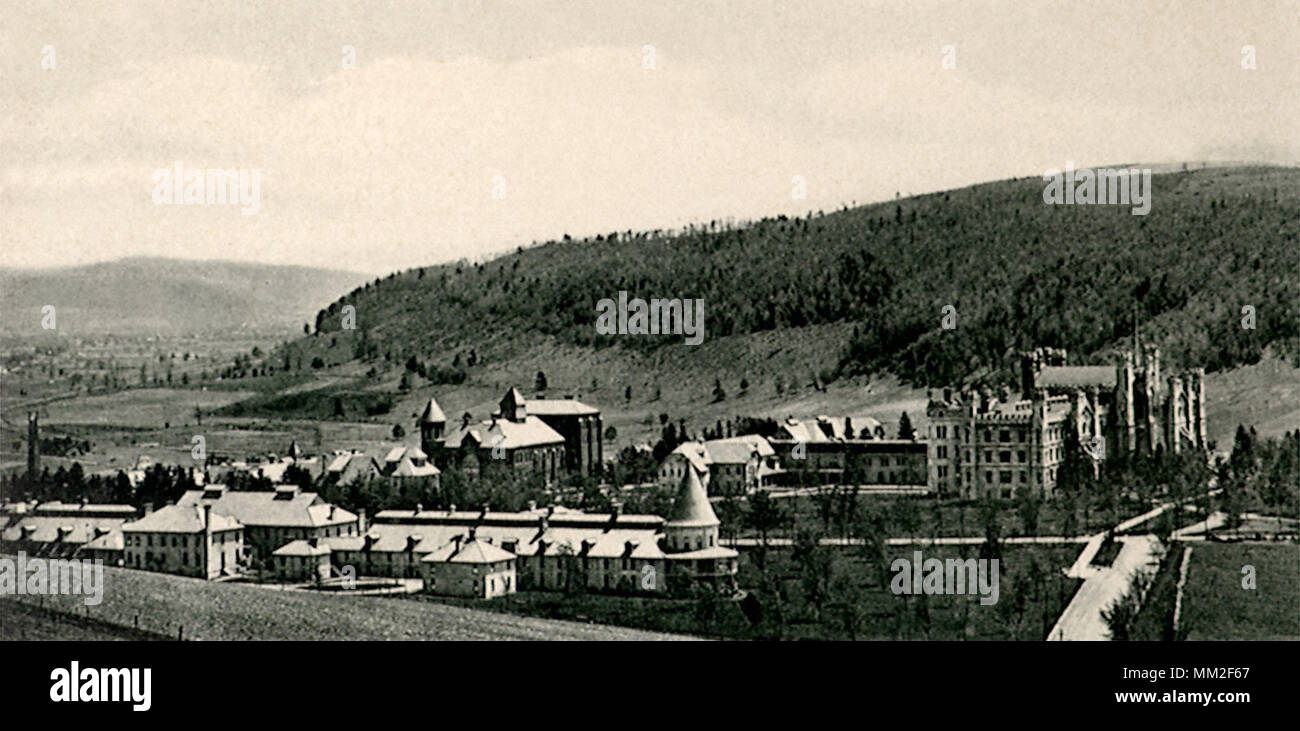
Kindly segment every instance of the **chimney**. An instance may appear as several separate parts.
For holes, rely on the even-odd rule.
[[[319,541],[318,537],[312,536],[307,539],[310,547],[314,548],[318,547]]]
[[[581,543],[581,550],[580,555],[586,556],[590,550],[594,547],[595,541],[588,539],[583,539]]]
[[[21,540],[26,541],[31,539],[35,531],[35,526],[25,525],[21,527]]]
[[[943,388],[943,399],[945,403],[951,403],[952,399],[952,388]]]
[[[539,519],[539,532],[543,532],[547,531],[549,527],[549,523],[547,515],[542,515]]]
[[[476,539],[476,528],[471,527],[468,533],[468,537],[466,542],[474,542]]]
[[[336,510],[336,506],[330,503],[328,514],[328,519],[333,520],[335,516]]]
[[[460,552],[464,536],[458,534],[453,537],[454,549],[451,556],[454,556]]]
[[[366,533],[363,538],[363,550],[368,551],[372,550],[378,538],[374,534]]]
[[[414,510],[414,515],[418,516],[423,511],[423,507],[422,503],[417,503],[417,504]]]
[[[422,535],[419,534],[407,535],[405,550],[409,553],[413,552],[415,548],[422,540]]]
[[[527,503],[527,509],[531,512],[536,511],[537,507],[537,504],[535,500],[529,500]]]
[[[449,504],[448,509],[448,514],[452,514],[456,512],[456,506],[453,502],[453,504]]]

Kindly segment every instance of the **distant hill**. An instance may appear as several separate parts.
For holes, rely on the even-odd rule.
[[[1101,362],[1132,333],[1135,307],[1145,341],[1162,343],[1167,367],[1202,366],[1213,372],[1258,362],[1268,348],[1290,363],[1300,361],[1300,168],[1256,166],[1175,170],[1155,174],[1149,215],[1132,215],[1128,205],[1045,205],[1041,177],[1009,180],[798,218],[776,217],[732,227],[715,222],[682,232],[614,232],[589,239],[552,241],[478,264],[456,263],[399,272],[359,287],[316,315],[318,335],[290,345],[299,355],[333,365],[355,360],[380,367],[415,360],[432,381],[454,383],[471,350],[498,363],[524,357],[540,337],[565,347],[595,351],[610,347],[657,362],[681,362],[686,369],[710,370],[726,380],[764,366],[759,358],[692,363],[712,352],[707,343],[732,336],[801,333],[792,348],[814,327],[836,342],[817,342],[818,357],[782,374],[791,380],[829,382],[845,376],[892,373],[905,383],[938,385],[974,379],[1011,381],[1018,350],[1038,345],[1068,348],[1072,362]],[[701,298],[706,302],[706,347],[693,348],[672,337],[596,335],[596,302],[625,290],[633,297]],[[357,329],[340,329],[344,304],[355,305]],[[1254,328],[1242,328],[1243,307],[1253,307]],[[952,330],[941,326],[948,305],[955,316]]]
[[[82,266],[39,270],[0,269],[0,334],[39,334],[43,305],[55,305],[57,330],[70,334],[175,334],[247,328],[299,327],[312,319],[318,309],[367,278],[359,273],[302,267],[154,258],[130,258]]]

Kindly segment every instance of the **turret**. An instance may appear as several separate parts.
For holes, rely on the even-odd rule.
[[[708,499],[707,494],[694,469],[686,469],[675,498],[670,516],[664,527],[667,552],[683,552],[712,547],[717,544],[720,522]]]
[[[428,455],[432,455],[443,445],[446,425],[446,417],[435,400],[431,396],[417,423],[421,439],[421,450]]]

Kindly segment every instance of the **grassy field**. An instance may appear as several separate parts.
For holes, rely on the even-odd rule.
[[[0,640],[7,641],[140,641],[170,639],[155,634],[122,627],[97,620],[55,611],[10,599],[2,599],[0,603]]]
[[[182,636],[187,640],[598,640],[657,640],[685,638],[615,627],[516,617],[471,609],[377,597],[344,597],[299,591],[284,591],[231,583],[220,584],[164,574],[106,567],[104,603],[89,609],[89,618],[125,628],[132,627],[138,616],[140,629],[168,637]],[[45,607],[85,616],[82,597],[54,596],[41,598],[25,597],[22,601],[35,602],[42,598]]]
[[[1195,544],[1184,596],[1183,625],[1189,630],[1189,640],[1300,640],[1300,546],[1293,544],[1260,544],[1252,543],[1220,544],[1207,542]],[[1255,568],[1255,589],[1243,588],[1243,569],[1247,565]]]

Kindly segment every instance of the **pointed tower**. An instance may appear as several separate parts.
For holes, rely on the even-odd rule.
[[[301,451],[295,440],[292,440],[287,452],[287,456],[294,460],[296,463],[301,457]]]
[[[694,469],[687,468],[675,497],[671,515],[664,527],[667,553],[676,553],[699,550],[717,546],[720,523],[709,501],[707,494]]]
[[[417,424],[421,437],[421,450],[427,455],[433,455],[443,446],[446,423],[445,416],[435,399],[431,397],[423,411]]]

